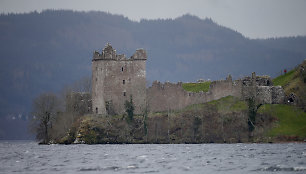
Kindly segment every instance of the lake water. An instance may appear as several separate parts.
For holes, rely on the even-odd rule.
[[[34,142],[20,141],[0,141],[0,173],[27,173],[31,174],[42,173],[107,173],[172,173],[176,174],[185,173],[230,173],[234,174],[239,173],[257,173],[261,174],[266,173],[306,173],[306,143],[297,144],[293,143],[283,144],[171,144],[167,145],[153,144],[103,145],[38,145]]]

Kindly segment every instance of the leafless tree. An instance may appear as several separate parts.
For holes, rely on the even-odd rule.
[[[52,93],[43,93],[33,100],[33,109],[32,114],[33,116],[31,124],[31,128],[36,134],[36,139],[40,141],[41,141],[41,143],[45,144],[49,143],[50,139],[50,129],[52,128],[52,124],[56,117],[60,111],[60,101],[56,95]]]
[[[82,92],[91,93],[91,77],[88,77],[86,76],[82,78],[74,83],[72,87],[73,91],[78,92]]]

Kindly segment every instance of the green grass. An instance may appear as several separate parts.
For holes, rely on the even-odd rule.
[[[287,84],[292,80],[294,79],[296,72],[296,70],[294,69],[285,74],[277,77],[272,80],[274,85],[277,86],[279,85],[284,87]]]
[[[188,111],[197,110],[203,108],[208,105],[210,105],[216,107],[218,112],[234,112],[232,111],[238,112],[243,110],[247,110],[248,107],[246,102],[244,101],[242,101],[235,97],[231,96],[227,96],[220,99],[211,101],[207,103],[202,104],[198,104],[190,105],[184,108],[182,111]]]
[[[261,108],[257,111],[260,113],[265,113],[270,114],[274,117],[277,118],[276,126],[271,129],[268,133],[268,136],[276,137],[279,136],[297,136],[302,139],[306,139],[306,113],[299,109],[293,106],[287,105],[274,105],[268,104],[260,107]]]
[[[191,92],[198,92],[202,91],[204,92],[208,92],[211,82],[209,80],[208,82],[196,83],[183,83],[182,86],[184,90]]]
[[[202,103],[200,104],[195,104],[187,106],[183,109],[179,111],[176,112],[189,111],[196,110],[200,109],[204,107],[204,104]]]
[[[248,107],[246,102],[244,101],[242,101],[235,97],[231,96],[226,96],[228,97],[224,97],[218,100],[213,100],[215,101],[208,102],[208,104],[213,104],[217,106],[218,111],[224,112],[233,111],[238,111],[247,110]]]

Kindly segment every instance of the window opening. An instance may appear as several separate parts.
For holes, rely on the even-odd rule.
[[[125,80],[123,80],[123,84],[125,84]]]
[[[96,106],[96,115],[98,112],[98,108]]]
[[[123,92],[123,96],[126,96],[126,92]]]
[[[123,71],[123,66],[121,69],[122,73]]]

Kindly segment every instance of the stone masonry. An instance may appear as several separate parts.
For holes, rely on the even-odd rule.
[[[145,108],[146,98],[146,64],[147,56],[146,51],[142,49],[138,49],[131,58],[126,58],[124,54],[118,55],[116,54],[116,50],[114,50],[110,44],[107,44],[100,55],[96,50],[93,55],[92,64],[92,107],[93,113],[97,114],[108,115],[123,114],[125,111],[124,105],[125,101],[129,101],[131,96],[132,97],[135,108],[134,114],[139,114],[143,112]]]
[[[252,98],[259,104],[270,104],[283,103],[285,96],[282,86],[273,86],[270,76],[258,76],[254,73],[249,77],[233,81],[230,75],[224,80],[215,81],[211,82],[210,87],[208,92],[188,92],[183,89],[182,82],[175,84],[167,82],[165,83],[153,82],[152,86],[146,89],[146,62],[147,58],[146,51],[142,49],[138,49],[132,57],[126,59],[125,55],[118,55],[111,45],[107,43],[101,54],[95,50],[92,61],[92,110],[94,114],[109,115],[121,114],[125,113],[124,103],[132,97],[135,108],[134,114],[141,114],[147,109],[154,112],[158,111],[177,110],[181,109],[189,105],[203,103],[229,96],[234,96],[240,99],[245,100]]]
[[[243,100],[251,98],[255,99],[257,104],[272,104],[283,103],[285,96],[283,88],[280,86],[273,86],[271,78],[268,76],[257,76],[254,72],[251,77],[245,77],[245,78],[233,81],[230,75],[225,80],[213,81],[208,92],[188,92],[183,89],[181,82],[176,84],[171,83],[167,82],[163,84],[157,81],[153,82],[152,86],[147,89],[147,99],[149,107],[149,110],[154,112],[159,111],[176,110],[181,109],[189,105],[194,104],[205,103],[210,101],[219,99],[223,97],[230,96],[234,96]]]

